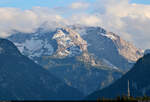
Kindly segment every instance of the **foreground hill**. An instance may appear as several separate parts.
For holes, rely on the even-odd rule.
[[[0,39],[0,100],[75,100],[79,99],[84,95],[74,88],[68,86],[57,78],[50,74],[49,72],[26,57],[22,55],[14,45],[14,44],[9,41],[4,39]]]
[[[148,53],[147,55],[146,53],[144,57],[139,59],[132,69],[128,72],[121,78],[108,87],[96,92],[95,92],[87,97],[87,99],[95,100],[96,99],[100,97],[110,98],[114,98],[118,96],[127,95],[128,81],[129,79],[130,87],[129,85],[130,89],[130,92],[131,96],[135,97],[139,96],[143,96],[145,95],[150,96],[150,79],[149,81],[150,77],[150,54]]]

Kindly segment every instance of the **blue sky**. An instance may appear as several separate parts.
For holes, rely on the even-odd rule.
[[[24,9],[29,9],[35,6],[46,7],[53,8],[54,7],[63,6],[73,3],[71,2],[75,2],[78,0],[1,0],[0,3],[0,7],[12,7]],[[82,1],[89,2],[93,2],[97,0],[80,0]]]
[[[73,3],[71,2],[75,2],[78,0],[0,0],[0,7],[12,7],[24,9],[30,9],[35,6],[47,7],[51,8],[60,6],[64,6]],[[131,3],[148,4],[150,4],[150,0],[131,0]],[[97,0],[79,0],[82,1],[89,2],[93,2]]]
[[[133,3],[144,4],[150,4],[150,0],[132,0]]]

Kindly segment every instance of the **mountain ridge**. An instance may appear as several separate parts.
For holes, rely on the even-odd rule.
[[[0,54],[0,90],[1,88],[0,95],[0,100],[77,100],[81,99],[82,96],[83,98],[83,94],[79,91],[78,90],[67,85],[59,79],[43,68],[39,65],[38,65],[28,58],[22,55],[19,52],[16,46],[11,42],[5,39],[0,39],[0,48],[3,48],[3,52],[1,53]]]
[[[99,91],[97,91],[92,94],[88,96],[87,97],[88,100],[97,100],[95,99],[103,97],[108,98],[117,98],[115,97],[125,95],[127,96],[128,92],[128,81],[129,79],[130,87],[129,85],[130,91],[130,93],[132,97],[140,97],[145,95],[149,96],[150,95],[149,90],[150,92],[150,86],[149,88],[150,84],[149,78],[150,68],[149,70],[150,66],[150,54],[146,54],[148,55],[144,55],[144,57],[140,58],[130,71],[125,74],[125,75],[109,86]]]

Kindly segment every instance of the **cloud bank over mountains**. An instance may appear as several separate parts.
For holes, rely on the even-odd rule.
[[[136,4],[131,4],[129,0],[98,0],[95,2],[91,3],[85,2],[81,2],[81,0],[79,1],[73,2],[73,3],[67,6],[63,7],[47,8],[49,7],[33,7],[32,9],[26,10],[20,10],[22,9],[7,7],[9,8],[0,8],[0,37],[6,37],[13,33],[13,30],[15,30],[23,32],[33,32],[42,24],[47,21],[49,22],[49,28],[59,26],[56,24],[67,25],[78,24],[85,25],[100,26],[104,28],[109,31],[113,32],[119,35],[125,39],[134,43],[137,47],[144,48],[149,48],[150,46],[149,39],[150,41],[150,28],[149,30],[150,24],[150,5]]]

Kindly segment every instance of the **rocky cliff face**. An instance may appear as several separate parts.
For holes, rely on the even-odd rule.
[[[58,48],[56,52],[56,56],[59,57],[75,56],[80,54],[85,51],[87,51],[87,45],[86,41],[81,38],[79,34],[69,28],[62,28],[58,30],[57,30],[52,39],[55,39],[57,41],[58,47]]]
[[[70,27],[79,33],[81,33],[82,38],[87,42],[89,46],[88,47],[88,51],[101,59],[105,59],[107,60],[114,65],[122,69],[123,70],[127,70],[131,68],[132,64],[133,63],[137,61],[137,59],[143,56],[143,51],[137,48],[132,44],[122,39],[122,38],[115,34],[107,31],[102,28],[98,27],[94,27],[84,26],[76,25],[78,26],[72,26]]]
[[[121,55],[130,61],[136,62],[139,58],[143,56],[143,51],[137,48],[132,44],[124,40],[120,37],[112,33],[109,33],[112,35],[116,37],[115,41],[114,39],[114,44],[115,42],[117,49],[118,47],[119,54]]]

